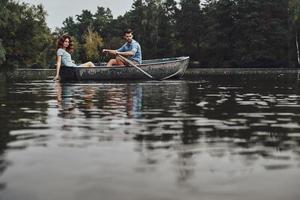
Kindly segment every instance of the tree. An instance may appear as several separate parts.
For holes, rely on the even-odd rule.
[[[91,27],[89,27],[83,36],[84,40],[83,48],[86,55],[87,60],[96,60],[99,56],[99,50],[102,46],[103,48],[103,42],[102,38],[98,35],[98,33],[93,31]]]
[[[45,20],[46,13],[42,5],[30,6],[24,3],[20,3],[10,0],[6,1],[1,1],[1,8],[3,12],[3,16],[1,13],[0,27],[1,31],[0,33],[0,37],[2,40],[2,50],[4,47],[6,54],[6,60],[3,66],[13,66],[15,67],[20,66],[24,67],[28,66],[37,65],[41,67],[45,67],[48,63],[47,52],[51,44],[52,36],[51,38],[50,30],[47,26]]]
[[[87,30],[90,27],[94,29],[94,15],[88,10],[82,10],[82,14],[80,15],[76,15],[76,18],[78,22],[78,35],[77,39],[81,42],[83,42],[82,39],[83,39],[82,36]]]
[[[160,3],[158,18],[159,21],[158,26],[158,45],[157,56],[171,57],[177,54],[177,49],[178,43],[176,37],[176,13],[178,13],[177,2],[173,0],[165,0],[161,5]]]
[[[111,11],[109,8],[97,7],[97,10],[95,14],[94,15],[94,22],[93,22],[95,29],[95,31],[103,37],[108,37],[110,34],[110,28],[109,24],[112,22],[113,18]]]
[[[235,38],[236,38],[234,50],[235,50],[234,55],[237,60],[237,64],[240,65],[252,67],[273,66],[281,65],[283,63],[287,63],[287,54],[288,50],[287,41],[287,9],[286,0],[266,0],[262,1],[258,0],[236,0],[237,4],[237,10],[235,30]]]
[[[300,20],[300,1],[298,0],[289,0],[289,6],[288,4],[290,19],[292,23],[292,32],[294,32],[294,35],[296,48],[297,62],[299,66],[300,64],[300,58],[299,47],[299,43],[298,38],[299,38]]]
[[[2,42],[0,39],[0,66],[5,62],[6,58],[5,56],[6,52],[2,44]]]
[[[161,6],[160,8],[161,1],[159,0],[145,0],[145,6],[144,11],[145,19],[143,20],[144,32],[141,33],[144,35],[143,39],[143,43],[145,48],[143,48],[146,56],[148,58],[154,58],[156,57],[159,50],[158,51],[159,37],[159,23],[160,23],[159,19],[159,15],[162,11]]]
[[[176,26],[178,35],[178,39],[180,40],[182,46],[178,48],[180,49],[180,54],[186,55],[190,55],[192,59],[197,59],[200,50],[199,33],[201,32],[200,29],[201,18],[200,11],[200,0],[181,0],[180,3],[181,8],[176,16],[177,23]]]
[[[62,32],[60,33],[63,34],[68,34],[73,36],[77,38],[80,38],[79,29],[79,25],[75,23],[74,19],[72,18],[74,17],[70,17],[66,18],[63,22],[63,28],[62,26],[61,31],[59,30],[55,30],[58,32]]]
[[[200,45],[201,51],[200,59],[205,65],[212,66],[225,66],[227,67],[232,66],[234,60],[233,55],[235,41],[234,30],[236,18],[236,5],[234,0],[221,0],[217,1],[213,0],[209,0],[204,3],[205,6],[202,10],[202,22],[200,26],[201,31],[199,34]]]

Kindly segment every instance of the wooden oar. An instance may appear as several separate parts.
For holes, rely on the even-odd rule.
[[[154,77],[139,67],[134,63],[130,60],[119,54],[118,55],[119,57],[127,63],[132,66],[136,68],[143,73],[149,77],[149,78],[154,79]]]

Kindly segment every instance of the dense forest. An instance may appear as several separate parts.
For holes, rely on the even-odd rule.
[[[134,32],[134,37],[141,44],[143,52],[143,59],[189,55],[192,61],[197,62],[200,67],[295,67],[300,65],[299,51],[300,21],[300,0],[182,0],[178,1],[172,0],[134,0],[131,9],[122,16],[114,18],[109,8],[98,7],[95,14],[88,10],[84,10],[74,17],[69,17],[64,20],[63,26],[51,32],[46,23],[47,13],[41,4],[36,6],[12,0],[0,0],[0,68],[5,69],[19,67],[32,67],[53,68],[55,61],[56,41],[59,36],[66,33],[72,35],[75,45],[75,50],[72,56],[78,63],[88,60],[99,62],[102,57],[98,54],[102,48],[118,48],[123,42],[121,37],[122,31],[126,28],[132,28]]]

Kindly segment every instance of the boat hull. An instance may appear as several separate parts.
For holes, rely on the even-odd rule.
[[[146,74],[139,70],[135,67],[131,66],[122,66],[114,67],[98,66],[89,68],[83,67],[73,67],[63,66],[60,71],[61,81],[65,82],[68,81],[90,81],[113,80],[152,80]],[[183,76],[187,68],[189,61],[189,57],[180,57],[176,58],[170,58],[151,60],[146,60],[142,62],[144,63],[138,66],[153,77],[153,79],[158,80],[173,78],[179,78]]]

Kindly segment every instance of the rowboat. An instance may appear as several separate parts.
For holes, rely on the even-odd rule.
[[[174,58],[168,58],[147,60],[143,60],[142,64],[134,66],[131,65],[127,66],[107,67],[102,63],[95,67],[89,67],[91,68],[83,67],[75,67],[63,66],[60,71],[61,82],[76,81],[90,81],[113,80],[147,80],[151,79],[158,80],[162,80],[174,78],[179,78],[183,77],[188,65],[189,61],[189,57],[176,57]]]

